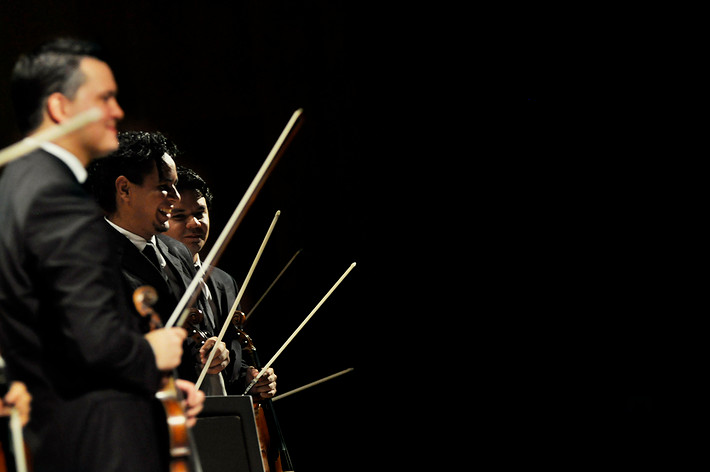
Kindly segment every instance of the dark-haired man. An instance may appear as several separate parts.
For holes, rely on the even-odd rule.
[[[174,158],[178,153],[177,147],[161,133],[132,131],[119,134],[119,149],[105,158],[91,164],[87,184],[106,214],[106,221],[112,228],[110,241],[120,262],[124,284],[128,293],[145,284],[155,288],[158,294],[158,301],[155,308],[166,323],[195,275],[191,254],[183,244],[163,234],[168,230],[173,208],[181,198],[175,186],[178,178]],[[190,337],[186,343],[182,362],[178,369],[180,378],[195,381],[201,371],[206,355],[216,342],[217,338],[212,335],[203,345]],[[225,395],[225,385],[219,372],[230,364],[230,353],[224,342],[219,342],[218,351],[211,364],[211,373],[200,387],[209,395]],[[208,305],[200,298],[197,306],[205,315],[204,323],[208,323],[213,316]]]
[[[184,243],[192,254],[194,264],[197,268],[202,264],[199,253],[204,246],[209,236],[210,224],[209,209],[212,203],[213,196],[206,182],[192,170],[178,165],[178,180],[177,187],[182,197],[173,208],[169,228],[166,234]],[[213,267],[205,289],[206,295],[217,316],[217,330],[221,328],[229,313],[239,291],[237,283],[232,276],[217,267]],[[241,364],[235,364],[231,371],[225,371],[227,382],[227,392],[231,394],[242,394],[245,387],[259,374],[257,369],[242,362]],[[252,388],[249,393],[258,399],[272,398],[276,392],[276,375],[271,367]],[[234,359],[241,359],[241,351],[234,328],[230,326],[225,337],[232,348]],[[209,351],[201,354],[209,355]]]
[[[124,300],[115,259],[105,243],[108,233],[97,205],[81,186],[86,177],[86,165],[118,148],[116,124],[124,115],[116,99],[117,87],[111,70],[92,44],[71,40],[56,40],[19,59],[12,74],[12,97],[20,130],[30,136],[71,118],[93,106],[103,110],[103,119],[56,140],[6,166],[0,178],[0,346],[10,377],[25,383],[33,398],[32,415],[25,431],[35,472],[166,471],[167,449],[162,447],[167,434],[164,414],[161,421],[154,394],[161,387],[162,371],[172,369],[180,362],[185,331],[180,328],[157,330],[144,335],[138,329]],[[200,410],[205,396],[182,382],[192,420]]]

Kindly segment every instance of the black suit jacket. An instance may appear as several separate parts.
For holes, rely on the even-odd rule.
[[[195,270],[192,264],[191,254],[185,245],[180,242],[164,235],[156,235],[157,246],[173,273],[178,279],[178,293],[171,289],[170,285],[163,277],[160,272],[134,245],[131,241],[106,223],[111,235],[111,242],[120,265],[127,294],[131,298],[134,290],[143,285],[149,285],[156,289],[158,296],[158,300],[154,308],[164,323],[168,320],[183,293],[194,277]]]
[[[38,150],[7,165],[0,178],[0,348],[11,377],[24,382],[33,396],[31,419],[26,429],[26,437],[33,454],[35,472],[81,470],[159,470],[154,394],[161,382],[151,347],[137,328],[125,302],[125,294],[116,292],[121,288],[116,262],[105,241],[109,236],[97,206],[64,163],[45,151]]]
[[[121,268],[126,293],[131,297],[134,290],[142,285],[149,285],[155,288],[158,294],[158,301],[154,307],[165,324],[196,274],[190,251],[183,243],[162,234],[156,235],[156,242],[159,250],[164,257],[170,269],[178,280],[178,288],[171,288],[171,284],[164,279],[160,272],[135,246],[130,240],[107,224],[111,230],[113,242]],[[177,371],[180,378],[195,382],[202,370],[198,361],[200,344],[188,337],[184,347],[183,359]],[[225,336],[224,341],[230,348],[230,365],[223,372],[227,386],[236,380],[240,372],[235,366],[241,366],[241,350],[233,328]],[[218,334],[223,324],[219,323],[213,330],[204,322],[200,328],[211,336]],[[196,306],[204,312],[211,309],[201,297]]]
[[[217,313],[216,313],[218,329],[223,325],[239,292],[238,284],[230,274],[214,266],[207,281],[207,284],[212,294]],[[229,346],[231,363],[224,371],[228,395],[242,395],[246,386],[244,381],[245,373],[248,364],[244,362],[239,334],[231,323],[223,340]]]
[[[191,254],[185,245],[174,239],[160,234],[156,235],[157,246],[176,278],[177,287],[173,287],[161,274],[159,270],[140,252],[130,240],[106,223],[111,232],[111,242],[120,265],[125,292],[127,296],[126,302],[132,304],[132,294],[138,287],[149,285],[156,289],[158,296],[158,301],[153,307],[165,324],[171,315],[196,272],[192,263],[192,258]],[[182,363],[177,370],[178,377],[195,382],[200,372],[199,364],[197,360],[200,346],[189,337],[184,346]],[[132,307],[135,316],[144,331],[148,330],[147,322],[143,322],[136,310]],[[204,305],[198,300],[198,308],[205,310]]]

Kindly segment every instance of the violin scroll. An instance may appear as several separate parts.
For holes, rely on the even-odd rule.
[[[232,320],[232,323],[238,334],[240,343],[244,351],[251,353],[255,353],[255,348],[253,344],[252,340],[248,334],[243,330],[243,326],[246,320],[246,316],[242,311],[236,310],[234,313]]]
[[[198,308],[193,307],[189,309],[189,313],[183,327],[189,332],[188,336],[201,345],[205,343],[210,336],[204,331],[199,328],[204,319],[204,313]]]
[[[141,316],[149,318],[150,329],[153,330],[162,328],[162,322],[159,316],[152,307],[158,302],[158,296],[156,291],[153,287],[145,285],[137,288],[133,294],[133,299],[134,305],[137,311]]]

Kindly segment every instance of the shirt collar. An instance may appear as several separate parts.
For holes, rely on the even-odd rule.
[[[166,266],[166,262],[157,246],[157,239],[154,234],[149,241],[142,237],[131,232],[117,225],[105,217],[103,218],[115,229],[124,236],[141,252],[145,249],[146,245],[149,243],[155,248],[161,268]]]
[[[86,181],[88,174],[85,168],[79,159],[73,154],[67,150],[51,142],[43,142],[40,146],[41,148],[58,158],[66,164],[75,176],[78,182],[83,184]]]

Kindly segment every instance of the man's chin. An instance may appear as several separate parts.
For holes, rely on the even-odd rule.
[[[108,147],[99,149],[94,152],[92,158],[97,159],[103,158],[108,156],[118,149],[118,145],[114,146],[116,147]]]

